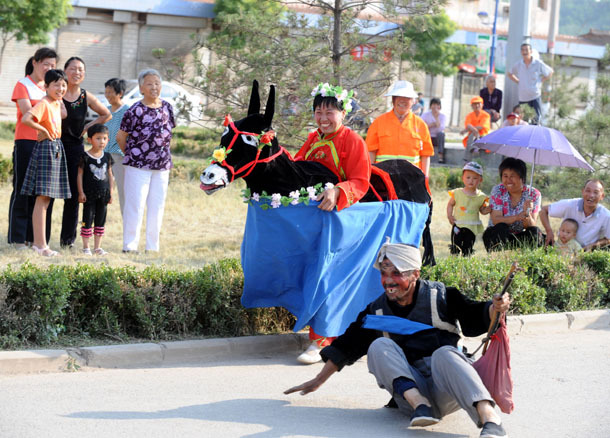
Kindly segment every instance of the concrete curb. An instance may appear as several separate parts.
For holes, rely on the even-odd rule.
[[[307,346],[307,333],[291,333],[291,334],[256,336],[156,343],[148,343],[71,348],[57,350],[0,351],[0,375],[75,371],[81,367],[104,368],[128,368],[164,366],[182,363],[196,363],[226,360],[243,355],[291,352],[296,353],[302,351]]]
[[[64,350],[46,350],[8,351],[0,352],[0,375],[74,371],[81,367],[106,368],[129,368],[167,366],[176,364],[210,362],[230,359],[240,356],[256,354],[295,353],[302,351],[308,343],[308,335],[304,333],[184,341],[160,343],[150,343],[72,348]],[[507,326],[510,335],[536,335],[586,329],[610,329],[610,309],[600,310],[518,316],[509,316]]]

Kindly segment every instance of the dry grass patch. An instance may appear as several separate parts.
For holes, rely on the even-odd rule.
[[[144,253],[145,227],[145,219],[143,223],[140,245],[142,252],[137,255],[122,253],[122,223],[118,202],[109,206],[106,230],[102,245],[110,254],[104,257],[86,256],[81,254],[81,239],[77,238],[75,249],[60,251],[61,256],[52,259],[37,256],[31,251],[18,251],[7,245],[6,236],[8,225],[8,208],[3,209],[5,214],[0,215],[0,227],[3,237],[0,243],[0,269],[9,264],[16,266],[28,260],[38,265],[89,263],[107,263],[112,266],[134,265],[139,268],[155,264],[162,264],[175,269],[193,269],[224,258],[238,258],[243,232],[247,207],[241,200],[240,191],[243,183],[235,184],[223,191],[210,196],[205,195],[194,181],[172,180],[169,186],[164,221],[161,234],[161,251],[157,253]],[[61,213],[63,209],[63,201],[59,200],[55,204],[53,214],[53,224],[50,245],[53,249],[59,250],[58,238],[61,226]],[[0,204],[8,206],[11,190],[11,184],[0,185]]]
[[[61,257],[53,259],[38,257],[30,251],[17,251],[6,244],[6,234],[8,227],[8,207],[11,190],[11,184],[0,185],[0,204],[4,206],[0,215],[0,268],[9,264],[18,265],[27,260],[43,265],[54,263],[70,264],[81,263],[107,263],[113,266],[132,265],[143,268],[148,265],[159,264],[178,269],[193,269],[224,258],[239,258],[247,209],[241,198],[241,190],[246,186],[242,180],[236,181],[227,188],[208,197],[198,188],[198,181],[181,178],[172,178],[170,182],[161,236],[161,251],[157,254],[143,252],[138,255],[122,255],[122,224],[118,202],[109,206],[106,234],[103,240],[103,247],[111,253],[104,258],[83,256],[80,251],[81,242],[78,236],[76,249],[71,251],[61,251]],[[446,207],[449,197],[446,190],[435,189],[433,193],[434,207],[431,229],[436,258],[441,259],[449,256],[450,226],[446,218]],[[57,250],[64,201],[58,200],[53,211],[53,228],[50,246]],[[10,159],[14,143],[0,139],[0,155]],[[475,247],[475,257],[487,257],[481,237],[477,236]],[[144,249],[145,219],[142,228],[140,248]],[[204,160],[191,160],[196,166],[205,167]],[[558,219],[552,219],[552,224],[556,229],[559,225]],[[482,216],[485,226],[490,216]]]

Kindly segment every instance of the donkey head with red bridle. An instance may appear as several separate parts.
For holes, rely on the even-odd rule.
[[[252,89],[247,116],[237,121],[233,121],[230,115],[226,115],[224,124],[225,128],[218,148],[214,150],[211,164],[203,171],[200,177],[200,188],[209,194],[225,187],[236,179],[249,176],[258,164],[270,162],[285,151],[279,144],[272,129],[275,101],[275,86],[271,86],[264,114],[260,114],[260,102],[258,82],[254,80]]]

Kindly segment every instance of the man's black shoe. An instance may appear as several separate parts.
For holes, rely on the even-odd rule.
[[[501,424],[499,425],[495,423],[491,422],[486,422],[483,426],[480,436],[480,438],[509,438],[505,430]]]
[[[419,404],[411,416],[410,427],[423,427],[433,425],[438,423],[441,420],[433,416],[431,407],[423,404]]]

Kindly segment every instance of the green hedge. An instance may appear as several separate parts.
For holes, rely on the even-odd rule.
[[[464,258],[452,256],[439,261],[435,267],[425,268],[422,274],[425,278],[444,282],[448,286],[455,286],[471,298],[477,300],[487,299],[500,290],[505,277],[513,261],[517,261],[523,271],[517,273],[509,291],[513,299],[512,312],[519,314],[572,311],[604,307],[610,305],[610,251],[597,251],[590,253],[583,253],[575,259],[562,256],[553,249],[534,249],[536,250],[509,251],[497,253],[487,257]]]
[[[176,271],[161,267],[149,267],[141,271],[131,267],[114,268],[107,266],[78,265],[72,266],[55,265],[43,268],[27,263],[17,268],[8,267],[0,275],[0,349],[47,345],[65,337],[93,338],[166,340],[187,337],[222,337],[288,331],[294,323],[293,317],[283,309],[244,309],[240,304],[243,276],[239,262],[234,259],[226,259],[198,270]],[[423,269],[422,276],[458,288],[472,299],[485,300],[498,291],[513,259],[525,270],[516,274],[510,292],[514,300],[511,312],[519,314],[565,311],[599,308],[610,305],[610,252],[600,251],[584,254],[573,260],[560,256],[552,250],[540,250],[498,253],[488,257],[463,258],[452,256],[442,260],[434,267]]]
[[[43,345],[56,340],[61,335],[100,338],[124,339],[130,337],[158,340],[187,336],[216,337],[238,336],[290,330],[294,320],[284,309],[244,309],[240,304],[243,276],[239,262],[233,259],[226,259],[198,270],[182,272],[158,267],[149,267],[140,272],[131,267],[115,268],[103,265],[52,266],[45,269],[26,263],[17,269],[7,268],[0,277],[0,348],[12,348],[31,345]]]

